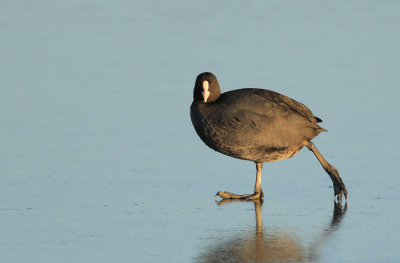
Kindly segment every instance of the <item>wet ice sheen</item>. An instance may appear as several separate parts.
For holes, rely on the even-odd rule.
[[[277,258],[319,262],[399,262],[400,185],[398,155],[398,115],[400,44],[399,2],[353,1],[322,2],[318,1],[215,2],[151,1],[140,3],[129,1],[109,2],[105,1],[57,2],[45,0],[40,2],[12,1],[0,4],[1,29],[0,162],[2,174],[0,188],[0,262],[192,262],[209,262],[222,257],[229,261],[248,259],[252,262],[266,262]],[[322,126],[330,132],[319,135],[315,142],[324,156],[338,168],[349,192],[347,211],[336,218],[330,180],[310,152],[304,150],[290,160],[264,164],[263,185],[265,200],[259,211],[252,202],[217,205],[212,198],[217,191],[251,192],[255,177],[254,164],[220,155],[209,149],[198,139],[190,122],[189,111],[195,77],[204,70],[217,74],[223,91],[247,87],[272,89],[302,102],[324,121]]]

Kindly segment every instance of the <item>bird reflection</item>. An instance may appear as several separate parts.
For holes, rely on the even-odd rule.
[[[224,241],[219,242],[197,258],[195,262],[275,262],[316,262],[318,259],[318,249],[329,236],[333,232],[337,229],[344,216],[347,209],[347,202],[343,209],[342,203],[334,203],[334,209],[331,222],[327,226],[309,247],[303,246],[297,238],[290,234],[279,232],[268,232],[263,230],[262,223],[261,209],[262,205],[262,200],[255,200],[254,203],[256,218],[256,231],[240,236],[236,236]],[[232,200],[221,200],[220,205],[230,202]]]

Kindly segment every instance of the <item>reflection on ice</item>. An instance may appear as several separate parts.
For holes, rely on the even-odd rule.
[[[256,216],[256,229],[243,235],[237,235],[226,240],[216,241],[215,244],[210,244],[210,248],[200,255],[194,262],[315,262],[318,258],[318,252],[319,248],[328,237],[334,231],[339,227],[340,223],[344,216],[347,209],[347,203],[343,209],[342,203],[335,203],[332,219],[328,225],[321,233],[309,247],[304,246],[299,238],[290,234],[280,231],[275,231],[270,227],[263,229],[261,211],[262,201],[256,200],[254,204]],[[231,202],[230,200],[224,200],[219,204],[225,204]]]

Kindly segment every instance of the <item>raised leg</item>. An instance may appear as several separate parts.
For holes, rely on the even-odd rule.
[[[257,171],[256,178],[254,193],[252,194],[248,194],[240,195],[228,192],[219,192],[215,195],[215,199],[218,196],[223,199],[237,199],[254,200],[263,199],[264,196],[263,191],[261,187],[261,183],[262,171],[263,163],[256,163],[256,167]]]
[[[303,144],[311,151],[312,151],[330,177],[333,183],[334,191],[334,199],[340,202],[342,198],[343,193],[347,202],[347,190],[340,176],[338,171],[334,166],[327,162],[312,142],[308,141],[307,141]]]

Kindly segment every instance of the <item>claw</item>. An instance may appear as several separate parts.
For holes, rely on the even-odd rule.
[[[240,195],[228,192],[221,192],[221,191],[216,193],[216,194],[214,198],[216,202],[217,200],[217,196],[218,196],[223,199],[221,200],[230,199],[234,199],[251,200],[255,200],[262,199],[263,197],[263,192],[256,192],[258,193]]]
[[[346,188],[340,188],[340,190],[336,191],[335,192],[334,197],[334,201],[341,204],[342,200],[343,195],[344,195],[346,203],[347,205],[347,192]]]

